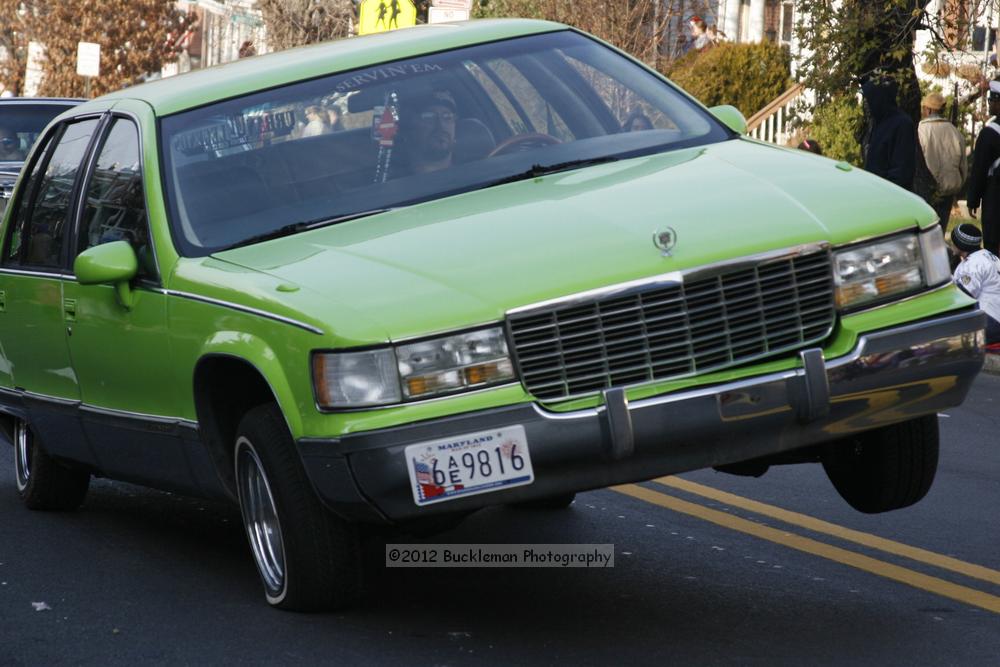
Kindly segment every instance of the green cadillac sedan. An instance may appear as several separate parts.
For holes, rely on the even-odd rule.
[[[30,509],[69,510],[82,504],[92,475],[238,502],[267,601],[277,607],[300,610],[344,607],[363,592],[360,534],[373,525],[427,533],[488,505],[566,508],[576,492],[702,468],[755,476],[778,464],[820,463],[843,498],[862,513],[892,511],[922,499],[934,479],[939,449],[936,412],[961,404],[983,360],[983,318],[975,303],[951,285],[945,244],[932,210],[909,192],[845,164],[747,139],[743,117],[732,107],[705,108],[656,72],[592,37],[557,23],[513,20],[422,27],[277,53],[127,89],[75,107],[50,124],[26,163],[3,222],[0,255],[0,435],[13,446],[17,490]]]

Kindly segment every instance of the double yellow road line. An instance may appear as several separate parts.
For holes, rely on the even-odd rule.
[[[764,525],[642,486],[631,484],[612,488],[619,493],[730,529],[837,562],[996,613],[1000,613],[1000,597],[970,587],[964,586],[813,539]],[[1000,571],[977,565],[820,520],[813,517],[752,500],[676,477],[664,477],[654,481],[659,485],[702,497],[764,516],[795,526],[929,565],[1000,586]]]

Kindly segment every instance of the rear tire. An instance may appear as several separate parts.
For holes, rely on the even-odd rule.
[[[52,458],[42,449],[29,424],[22,420],[16,420],[14,431],[15,474],[17,490],[25,505],[32,510],[65,511],[75,510],[83,503],[89,487],[90,475],[87,471],[70,467]]]
[[[829,446],[823,456],[823,466],[829,478],[838,492],[852,507],[861,512],[873,514],[907,507],[921,500],[929,490],[936,474],[939,450],[939,435],[937,415],[929,415],[857,435]]]
[[[574,502],[576,494],[571,492],[554,496],[515,503],[513,506],[520,509],[529,510],[560,510],[568,508]]]
[[[299,611],[318,611],[345,607],[358,599],[362,589],[361,551],[359,534],[355,527],[328,512],[316,495],[303,467],[279,408],[272,403],[251,409],[243,418],[237,430],[234,455],[237,490],[244,525],[269,604],[280,609]]]

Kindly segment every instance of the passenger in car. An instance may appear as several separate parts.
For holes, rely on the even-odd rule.
[[[344,129],[340,111],[338,107],[333,105],[331,105],[324,108],[328,116],[329,127],[331,132],[340,131]]]
[[[329,123],[329,114],[322,107],[315,105],[311,105],[305,108],[305,115],[308,122],[302,130],[301,137],[311,137],[329,133],[331,130]]]

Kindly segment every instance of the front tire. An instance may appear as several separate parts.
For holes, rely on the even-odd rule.
[[[313,491],[278,406],[269,404],[249,410],[238,427],[234,453],[237,492],[244,525],[268,603],[277,608],[298,611],[315,611],[342,608],[360,597],[362,586],[361,548],[357,529],[327,511]]]
[[[90,474],[85,470],[70,467],[52,458],[42,449],[29,424],[21,419],[15,421],[14,436],[15,473],[17,490],[26,507],[33,510],[66,511],[76,510],[83,502],[89,489]]]
[[[829,478],[840,495],[856,510],[869,514],[885,512],[913,505],[924,497],[931,487],[937,470],[939,450],[939,435],[937,415],[930,415],[860,434],[829,446],[823,456],[823,466]]]

